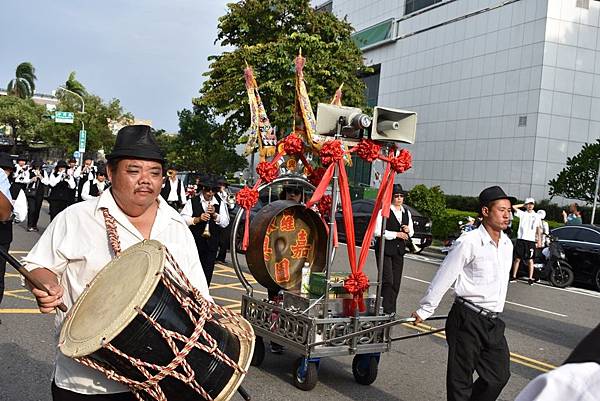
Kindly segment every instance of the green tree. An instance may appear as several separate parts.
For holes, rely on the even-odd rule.
[[[35,81],[37,78],[35,74],[35,69],[30,62],[23,62],[17,66],[15,76],[16,77],[9,81],[7,87],[7,93],[10,95],[16,96],[23,99],[32,97],[35,90]]]
[[[446,202],[444,193],[439,186],[428,188],[422,184],[418,184],[409,191],[407,198],[407,203],[413,207],[429,216],[433,220],[438,220],[446,214]]]
[[[22,141],[27,142],[33,139],[35,135],[35,129],[40,123],[44,111],[42,107],[37,105],[30,99],[25,99],[15,96],[0,96],[0,125],[5,125],[10,127],[10,135],[12,143],[12,153],[16,153],[16,146],[18,138]]]
[[[50,121],[45,122],[39,131],[37,138],[49,145],[64,149],[66,155],[72,154],[78,147],[79,132],[81,128],[81,121],[83,120],[87,133],[86,152],[93,153],[103,149],[108,154],[114,145],[115,137],[108,125],[108,120],[126,121],[133,122],[133,115],[124,111],[118,99],[113,99],[105,103],[99,96],[89,94],[84,96],[86,114],[78,113],[81,109],[81,101],[73,95],[63,92],[58,92],[59,102],[56,110],[75,112],[75,120],[73,124],[61,124]]]
[[[210,109],[205,106],[195,106],[192,110],[184,109],[178,113],[179,119],[179,135],[166,135],[159,132],[157,134],[160,143],[167,152],[167,160],[171,163],[175,163],[180,169],[204,173],[217,174],[221,175],[239,170],[246,166],[246,160],[236,153],[234,144],[229,143],[226,139],[226,135],[220,125],[216,123],[215,118]]]
[[[592,203],[594,198],[596,178],[600,156],[600,139],[596,139],[596,143],[591,144],[585,143],[579,153],[572,157],[567,158],[566,166],[563,170],[559,172],[556,178],[549,181],[548,185],[550,186],[549,194],[552,196],[562,196],[566,198],[576,199],[584,201],[588,203]]]
[[[352,27],[348,22],[337,19],[333,14],[315,11],[308,0],[244,0],[228,4],[228,13],[219,19],[217,40],[222,46],[234,49],[209,58],[211,65],[201,91],[202,97],[194,100],[194,104],[211,106],[217,114],[224,116],[223,128],[237,140],[250,125],[250,117],[243,73],[246,62],[253,67],[263,102],[272,124],[279,127],[279,133],[287,132],[292,127],[295,96],[295,78],[294,59],[300,48],[307,61],[304,69],[305,79],[313,107],[319,102],[329,102],[339,85],[344,83],[344,104],[350,106],[365,106],[364,85],[358,74],[369,70],[364,66],[361,53],[351,39]]]
[[[69,90],[83,97],[83,96],[87,95],[87,92],[85,87],[81,82],[76,79],[76,72],[72,71],[69,75],[68,79],[65,83],[65,87]]]

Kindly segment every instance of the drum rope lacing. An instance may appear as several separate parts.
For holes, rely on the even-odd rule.
[[[205,352],[222,362],[241,374],[247,373],[240,366],[220,349],[214,338],[204,330],[205,323],[209,320],[247,341],[253,341],[253,335],[244,329],[239,315],[232,311],[207,300],[200,293],[189,281],[167,248],[163,247],[168,265],[161,274],[161,281],[173,296],[177,299],[195,327],[190,337],[164,328],[157,321],[146,314],[140,307],[136,307],[136,312],[150,322],[154,328],[158,331],[169,346],[175,356],[171,362],[166,366],[155,365],[130,356],[108,343],[103,344],[104,348],[111,351],[130,362],[147,380],[142,382],[134,380],[119,374],[110,368],[87,357],[74,358],[77,362],[101,372],[108,378],[129,386],[138,400],[143,401],[141,392],[145,392],[158,401],[167,401],[166,396],[159,384],[161,380],[168,376],[172,376],[188,385],[205,399],[212,401],[213,399],[195,379],[195,372],[186,359],[187,355],[195,348]],[[109,242],[116,256],[120,255],[121,251],[116,221],[105,207],[102,211],[104,216]],[[180,349],[178,342],[186,344]],[[175,370],[180,367],[183,373]],[[219,318],[213,319],[216,314]]]

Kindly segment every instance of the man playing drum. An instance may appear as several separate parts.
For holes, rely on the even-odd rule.
[[[115,249],[123,250],[145,239],[158,240],[167,247],[189,280],[205,298],[212,301],[200,261],[195,248],[194,238],[180,215],[159,196],[162,184],[164,157],[148,126],[135,125],[124,127],[119,131],[113,151],[108,157],[107,171],[112,187],[97,198],[75,204],[58,215],[47,228],[38,242],[24,260],[29,271],[48,288],[49,293],[36,289],[31,290],[36,298],[41,312],[49,313],[62,302],[70,309],[87,286],[103,267],[114,257]],[[99,372],[78,363],[57,352],[52,389],[53,400],[136,400],[124,385],[108,379]],[[66,314],[57,310],[56,325],[59,332]],[[116,228],[117,236],[107,236],[107,227]]]

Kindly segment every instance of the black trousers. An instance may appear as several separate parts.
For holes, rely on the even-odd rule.
[[[133,393],[128,392],[124,393],[104,394],[91,395],[81,394],[67,390],[57,387],[54,381],[52,383],[52,397],[53,401],[125,401],[137,401]]]
[[[27,219],[27,228],[37,228],[37,224],[38,222],[43,200],[43,195],[39,196],[27,197],[28,210]]]
[[[231,224],[224,228],[219,227],[220,231],[219,246],[219,250],[217,256],[217,260],[225,261],[226,255],[229,248],[230,242],[231,228]]]
[[[385,314],[396,313],[396,306],[403,270],[404,256],[400,254],[396,254],[394,255],[384,255],[383,266],[383,270],[381,287],[382,305]],[[380,266],[379,259],[378,261],[378,267]]]
[[[197,247],[200,261],[202,265],[208,286],[210,286],[213,274],[217,253],[217,249],[211,247],[207,247],[197,242]]]
[[[486,318],[463,306],[455,303],[451,309],[446,322],[446,337],[449,348],[447,371],[447,400],[452,401],[495,401],[510,378],[510,359],[508,346],[504,336],[505,326],[504,322],[498,318],[494,319]],[[479,378],[473,383],[473,374],[476,370]]]
[[[52,221],[56,216],[58,214],[68,207],[71,203],[67,200],[50,200],[49,202],[49,206],[50,220]]]
[[[5,279],[6,265],[6,261],[4,258],[0,258],[0,305],[2,301],[5,288]],[[6,251],[8,251],[10,246],[10,243],[0,243],[0,247]]]

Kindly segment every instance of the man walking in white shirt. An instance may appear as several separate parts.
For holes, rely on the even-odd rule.
[[[517,280],[517,272],[522,259],[528,266],[528,284],[531,285],[535,282],[533,277],[534,269],[534,264],[533,260],[536,244],[536,239],[541,229],[541,221],[540,217],[534,210],[535,199],[531,198],[527,198],[524,204],[513,205],[515,216],[520,219],[517,240],[514,251],[514,259],[512,271],[511,281]],[[526,208],[526,211],[521,210],[522,206]]]
[[[480,211],[483,221],[478,228],[459,237],[442,263],[420,303],[420,308],[411,314],[415,319],[414,324],[418,324],[432,315],[450,286],[455,283],[455,301],[450,311],[446,324],[446,336],[449,349],[447,372],[447,400],[452,401],[495,401],[510,377],[508,345],[504,336],[505,325],[500,315],[504,307],[512,258],[513,245],[503,231],[508,226],[511,204],[515,199],[508,196],[499,186],[485,188],[479,195]],[[476,370],[478,379],[473,383],[473,375]]]

